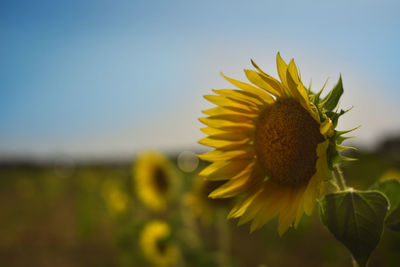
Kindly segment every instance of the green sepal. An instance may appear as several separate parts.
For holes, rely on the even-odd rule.
[[[336,125],[337,127],[339,117],[346,113],[348,111],[341,110],[340,112],[328,111],[324,112],[326,113],[324,114],[332,120],[333,127],[336,128]]]
[[[336,149],[336,142],[335,138],[331,138],[329,144],[327,151],[327,155],[328,165],[330,169],[332,169],[334,165],[341,161],[339,161],[340,156],[337,150]]]
[[[340,136],[340,135],[336,137],[336,144],[340,144],[338,145],[342,144],[342,142],[348,139],[354,138],[356,136],[350,136],[344,137],[346,136]]]
[[[370,255],[376,247],[380,240],[383,229],[384,219],[389,205],[387,199],[382,193],[375,191],[368,191],[360,192],[351,190],[328,194],[320,202],[320,215],[323,223],[335,237],[339,241],[349,249],[355,259],[361,267],[366,266]]]
[[[329,80],[329,79],[328,77],[323,86],[318,93],[312,93],[311,100],[315,105],[318,105],[321,101],[320,95],[321,95],[327,84]],[[311,91],[311,80],[310,83],[309,91]]]
[[[338,153],[346,149],[350,149],[357,150],[356,148],[348,146],[342,146],[341,144],[345,139],[352,138],[350,137],[344,137],[339,135],[337,131],[335,131],[334,135],[330,140],[327,152],[328,164],[328,166],[332,169],[333,167],[341,162],[347,161],[351,161],[358,160],[353,158],[343,156]]]
[[[348,130],[340,131],[336,131],[337,135],[342,135],[353,131],[356,130],[362,126],[360,125],[356,127]]]
[[[308,95],[311,91],[312,83],[312,79],[311,77],[309,85],[307,89]]]
[[[349,146],[345,146],[338,144],[336,146],[336,150],[340,152],[341,151],[348,149],[354,150],[358,150],[357,148]]]
[[[333,166],[334,166],[341,163],[342,162],[351,161],[355,161],[359,159],[347,157],[337,154],[338,155],[333,156],[330,162],[332,167]]]
[[[341,155],[339,155],[335,156],[332,160],[332,162],[333,166],[334,166],[343,162],[348,161],[354,161],[358,160],[358,159],[346,157]]]
[[[325,98],[324,98],[320,104],[320,106],[324,109],[328,111],[332,111],[337,105],[341,96],[343,93],[344,92],[343,87],[341,75],[340,74],[339,80],[338,82]]]

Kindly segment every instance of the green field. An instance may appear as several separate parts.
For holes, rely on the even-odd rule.
[[[171,227],[173,240],[178,246],[181,252],[180,266],[272,266],[352,266],[349,252],[322,226],[317,208],[311,217],[304,216],[298,230],[290,229],[281,239],[276,230],[276,219],[259,230],[249,235],[249,225],[237,227],[235,221],[226,221],[227,208],[223,206],[217,208],[215,217],[211,223],[206,223],[194,217],[189,207],[182,205],[184,195],[191,190],[193,178],[200,167],[192,173],[181,173],[182,185],[175,202],[171,204],[167,212],[159,214],[147,210],[136,196],[133,183],[130,164],[77,165],[73,167],[7,163],[0,166],[0,209],[1,213],[0,228],[0,261],[2,266],[151,266],[144,257],[139,242],[139,235],[145,224],[152,219],[160,219],[168,222]],[[368,153],[359,153],[355,155],[359,160],[343,167],[345,175],[348,179],[348,185],[360,189],[366,189],[387,171],[399,169],[400,152],[382,150]],[[400,259],[400,233],[385,229],[381,243],[372,255],[369,266],[398,266]],[[111,184],[115,184],[127,198],[123,212],[112,212],[103,191]]]

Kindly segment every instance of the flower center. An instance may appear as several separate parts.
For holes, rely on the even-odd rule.
[[[316,150],[318,143],[323,142],[323,136],[320,134],[319,125],[303,107],[296,101],[290,98],[280,98],[274,104],[267,106],[260,115],[256,124],[255,133],[255,149],[258,162],[265,172],[265,175],[280,185],[290,187],[297,187],[307,183],[316,171],[316,163],[317,159]]]
[[[167,241],[164,239],[158,239],[156,242],[157,251],[161,254],[165,254],[165,253],[167,249]]]
[[[157,167],[154,172],[154,176],[155,184],[157,189],[161,194],[166,192],[168,188],[168,184],[167,177],[165,172],[161,167]]]

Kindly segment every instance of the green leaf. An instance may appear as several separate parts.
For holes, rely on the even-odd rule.
[[[320,212],[321,218],[324,224],[336,238],[348,248],[360,266],[366,266],[370,255],[379,242],[383,228],[384,219],[387,211],[388,205],[386,197],[379,192],[371,191],[360,192],[349,190],[349,191],[327,194],[324,199],[320,202]]]
[[[385,221],[386,226],[390,229],[394,231],[400,231],[400,206],[396,206],[398,207],[393,210],[392,210],[388,216]]]
[[[391,180],[387,180],[379,182],[373,185],[370,189],[372,190],[376,190],[381,192],[384,193],[389,200],[390,204],[390,210],[393,210],[397,208],[400,204],[400,183],[399,181],[394,179],[389,179]]]
[[[338,103],[340,98],[344,91],[343,88],[342,79],[340,75],[338,83],[335,86],[324,99],[323,99],[321,104],[323,108],[324,108],[329,111],[331,111],[336,107]]]
[[[400,182],[395,179],[386,180],[375,184],[371,187],[372,190],[376,190],[384,193],[389,200],[390,204],[390,208],[389,213],[385,221],[386,226],[390,229],[394,231],[400,231]]]

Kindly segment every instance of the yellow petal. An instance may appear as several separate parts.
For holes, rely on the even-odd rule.
[[[288,69],[288,70],[292,78],[296,84],[300,82],[300,80],[296,65],[295,64],[294,59],[293,59],[289,62]]]
[[[289,72],[291,77],[297,86],[297,90],[299,93],[303,98],[305,100],[308,102],[308,95],[306,90],[300,79],[299,74],[297,70],[297,68],[293,59],[292,59],[289,64],[288,67],[288,72]]]
[[[218,161],[209,165],[203,169],[199,172],[199,176],[203,176],[204,177],[208,176],[214,172],[215,172],[228,165],[232,163],[225,161]]]
[[[232,160],[230,161],[218,161],[213,163],[209,165],[200,172],[199,175],[207,179],[208,180],[217,180],[215,181],[230,179],[243,170],[249,163],[249,161],[245,160]]]
[[[230,133],[228,132],[220,129],[209,127],[206,127],[199,129],[204,133],[208,135],[217,135],[226,133]]]
[[[237,109],[245,111],[254,113],[258,113],[258,108],[255,106],[249,105],[240,101],[236,101],[232,99],[229,99],[225,97],[218,95],[205,95],[204,98],[212,103],[213,103],[219,106],[227,108],[230,107],[237,108]]]
[[[309,101],[308,105],[309,109],[308,110],[313,118],[319,123],[320,123],[320,120],[318,108],[310,101]]]
[[[253,176],[253,180],[256,181],[258,177],[256,176],[260,174],[255,169],[255,165],[256,165],[255,161],[251,161],[249,164],[234,176],[231,179],[233,180],[238,179],[244,176],[247,176],[247,174],[251,174]]]
[[[252,203],[246,210],[240,218],[238,224],[238,225],[242,225],[250,221],[255,217],[264,206],[264,203],[262,194],[259,194],[257,197]]]
[[[228,218],[236,218],[242,216],[245,211],[246,211],[250,204],[254,201],[257,196],[261,194],[264,189],[265,188],[260,188],[256,193],[252,194],[248,197],[243,199],[237,203],[235,205],[232,209],[228,215]]]
[[[304,210],[304,195],[307,188],[307,184],[302,190],[302,193],[299,200],[299,205],[297,211],[296,218],[295,222],[294,227],[297,228],[300,221],[305,211]]]
[[[248,101],[256,105],[265,105],[265,101],[264,101],[258,96],[245,91],[229,89],[219,89],[217,90],[213,89],[212,91],[216,93],[217,94],[222,95],[226,97],[230,97],[240,99],[244,101]]]
[[[303,194],[305,190],[305,186],[302,187],[294,189],[291,190],[289,200],[286,207],[281,211],[278,224],[278,232],[281,237],[285,231],[289,228],[293,221],[296,217],[298,208],[299,208],[301,200],[302,200]]]
[[[239,123],[231,121],[221,119],[217,119],[212,117],[202,117],[204,118],[199,118],[199,121],[208,126],[215,128],[223,129],[225,127],[239,127],[250,128],[254,128],[254,125],[249,123]]]
[[[250,133],[249,135],[253,135],[251,133],[253,133],[255,129],[253,124],[250,128],[248,124],[246,124],[240,123],[242,124],[238,124],[230,126],[226,126],[218,127],[220,129],[227,132],[237,133],[244,132]]]
[[[320,126],[320,131],[321,135],[322,135],[326,138],[328,138],[332,136],[334,132],[332,120],[329,118],[327,118]]]
[[[252,180],[250,179],[251,175],[250,172],[247,176],[242,176],[241,178],[237,179],[232,179],[227,182],[209,194],[209,197],[214,198],[227,198],[232,197],[244,192],[247,188]]]
[[[252,65],[256,68],[259,73],[265,75],[270,76],[266,73],[259,67],[258,66],[251,58],[251,61]]]
[[[317,199],[319,192],[321,188],[322,181],[329,178],[329,169],[328,169],[326,152],[329,144],[329,140],[325,140],[325,141],[317,145],[317,156],[318,158],[316,164],[316,173],[313,175],[308,184],[304,196],[303,205],[305,213],[310,216],[311,215]]]
[[[203,145],[215,148],[222,150],[226,150],[237,149],[244,145],[244,144],[248,143],[249,139],[245,139],[238,141],[225,140],[221,139],[217,139],[210,137],[205,137],[197,142]]]
[[[276,61],[278,74],[282,83],[287,87],[288,87],[286,80],[287,66],[287,65],[281,57],[279,52],[278,52],[276,57]]]
[[[291,95],[288,89],[280,82],[271,76],[267,74],[263,73],[259,73],[260,77],[273,88],[277,91],[282,93],[280,94],[284,95],[291,96]]]
[[[244,158],[250,158],[254,157],[254,151],[252,147],[246,147],[245,149],[226,151],[216,150],[210,151],[204,154],[200,155],[198,155],[199,158],[203,160],[213,162],[218,161],[231,160],[239,158],[243,159]]]
[[[219,129],[208,127],[204,127],[206,128],[201,128],[201,131],[213,138],[217,138],[227,140],[237,141],[240,140],[249,139],[251,134],[254,131],[247,129],[249,128],[237,128],[233,131],[227,131]]]
[[[308,94],[306,89],[300,80],[298,84],[297,82],[297,90],[301,96],[307,104],[307,106],[310,102]]]
[[[310,109],[308,107],[308,103],[303,97],[298,90],[298,83],[295,82],[289,71],[289,69],[287,69],[286,76],[286,83],[290,92],[293,98],[294,97],[306,110]]]
[[[304,195],[304,200],[303,205],[305,213],[310,217],[312,213],[315,205],[318,191],[320,182],[319,180],[320,180],[317,174],[315,174],[310,180],[307,187],[306,191]]]
[[[318,158],[316,164],[316,171],[324,181],[329,180],[330,177],[330,173],[327,160],[327,151],[329,144],[329,140],[325,140],[324,142],[318,144],[316,153]]]
[[[285,188],[281,187],[273,186],[271,182],[267,187],[275,187],[275,189],[267,191],[270,193],[264,192],[264,206],[261,210],[256,216],[252,222],[250,229],[250,233],[258,229],[264,225],[269,221],[278,215],[283,208],[286,203],[287,199],[289,195],[289,190]]]
[[[245,69],[244,71],[249,81],[261,88],[265,90],[271,94],[277,97],[281,96],[282,94],[282,92],[277,90],[264,80],[260,74],[254,71]]]
[[[231,83],[241,89],[248,92],[258,96],[262,99],[267,103],[272,103],[275,101],[274,100],[271,95],[270,95],[266,92],[256,87],[246,83],[238,81],[234,79],[228,77],[221,73],[222,76]]]
[[[300,198],[300,201],[296,216],[296,218],[294,226],[297,229],[299,223],[304,213],[304,193],[303,191],[303,196],[301,200]]]
[[[258,114],[254,113],[245,112],[241,112],[237,110],[233,110],[228,108],[218,106],[216,107],[201,111],[203,113],[210,116],[214,116],[223,115],[221,116],[228,115],[235,115],[244,116],[250,118],[254,118],[258,116]]]
[[[218,114],[220,115],[209,116],[208,118],[212,119],[229,121],[239,123],[246,123],[251,124],[253,123],[253,119],[250,117],[242,115],[234,114]]]

